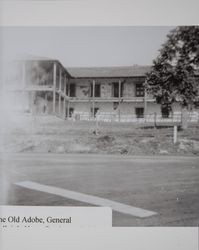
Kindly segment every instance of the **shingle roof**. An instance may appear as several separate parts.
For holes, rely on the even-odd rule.
[[[151,67],[149,66],[139,66],[135,65],[137,66],[117,67],[100,67],[78,68],[74,68],[66,67],[66,68],[70,75],[76,78],[101,78],[128,77],[138,77],[143,76],[148,72],[150,71]]]

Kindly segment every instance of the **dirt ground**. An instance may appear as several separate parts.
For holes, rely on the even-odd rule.
[[[25,123],[15,126],[15,124],[4,133],[3,148],[4,152],[26,152],[59,153],[81,153],[110,154],[133,155],[199,155],[199,125],[190,126],[186,131],[178,131],[178,140],[176,144],[173,143],[173,127],[164,127],[155,128],[146,124],[138,125],[130,123],[111,123],[99,122],[97,125],[96,122],[76,121],[64,121],[55,117],[35,117],[33,118],[28,118]]]
[[[178,142],[173,145],[173,128],[157,128],[146,126],[136,126],[130,123],[107,123],[83,122],[63,121],[54,117],[35,117],[17,124],[7,123],[6,129],[1,133],[3,145],[3,164],[0,164],[0,171],[3,175],[1,183],[3,198],[0,194],[0,203],[6,205],[82,206],[93,206],[88,204],[51,194],[25,188],[18,186],[17,183],[23,181],[29,181],[95,196],[156,212],[157,215],[143,219],[113,211],[113,226],[198,226],[198,213],[199,205],[198,201],[199,139],[199,126],[191,126],[185,131],[178,131]]]
[[[185,156],[135,156],[88,154],[57,154],[19,153],[17,154],[8,154],[4,156],[4,178],[3,193],[0,194],[0,203],[8,205],[47,206],[93,206],[93,204],[75,200],[50,193],[22,187],[16,184],[19,182],[27,181],[64,189],[111,200],[124,204],[156,212],[153,216],[142,218],[119,212],[113,210],[113,226],[197,226],[199,222],[199,201],[198,197],[199,191],[199,166],[198,157]],[[2,194],[6,197],[1,201]]]

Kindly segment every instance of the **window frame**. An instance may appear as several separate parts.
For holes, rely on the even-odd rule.
[[[144,107],[135,107],[135,112],[136,118],[144,118]],[[142,110],[142,112],[138,112],[138,110]]]
[[[76,97],[76,84],[75,83],[71,83],[69,89],[70,97]],[[71,86],[74,86],[73,89],[74,87],[73,92],[73,96],[71,93]]]
[[[101,97],[101,84],[100,83],[96,83],[95,86],[95,90],[94,97]],[[93,84],[91,84],[90,87],[90,97],[93,97]],[[99,91],[97,95],[97,90]],[[97,85],[97,88],[96,87]]]
[[[136,83],[135,86],[135,96],[138,97],[144,97],[145,95],[145,91],[143,83]]]

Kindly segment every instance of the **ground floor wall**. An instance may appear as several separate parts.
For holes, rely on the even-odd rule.
[[[81,120],[88,120],[92,118],[97,119],[103,121],[110,121],[133,122],[180,122],[182,118],[182,109],[180,105],[176,103],[172,105],[171,110],[168,116],[164,116],[162,112],[162,106],[156,103],[147,103],[146,106],[143,102],[139,103],[131,102],[127,103],[120,103],[120,105],[117,103],[111,103],[113,102],[107,103],[97,103],[97,101],[94,105],[91,101],[86,103],[70,103],[70,109],[72,110],[71,114],[71,118]],[[196,109],[189,112],[189,120],[194,122],[199,121],[199,110]],[[92,111],[94,106],[94,110],[95,108],[94,117]],[[141,110],[141,113],[137,112]]]
[[[172,122],[180,122],[182,118],[182,110],[181,106],[177,103],[172,105],[171,110],[167,116],[163,116],[162,109],[161,105],[153,102],[121,102],[120,104],[117,102],[93,102],[92,100],[83,102],[73,102],[66,100],[58,94],[56,92],[55,113],[53,107],[53,92],[46,92],[32,91],[30,92],[20,92],[13,94],[11,100],[10,104],[17,110],[22,110],[28,113],[34,114],[45,115],[54,115],[58,116],[63,119],[84,120],[97,119],[103,121],[110,121],[133,122]],[[189,113],[191,121],[199,121],[199,110],[196,109]]]

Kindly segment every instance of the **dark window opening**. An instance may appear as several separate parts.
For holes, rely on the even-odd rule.
[[[69,116],[68,113],[68,109],[66,109],[66,117],[72,117],[74,112],[74,108],[70,107],[72,108],[69,108]]]
[[[75,97],[76,95],[76,85],[74,84],[70,84],[70,97]]]
[[[194,105],[195,108],[198,109],[199,109],[199,102],[195,102]]]
[[[196,100],[194,102],[194,108],[199,109],[199,94],[196,98]]]
[[[143,118],[144,116],[144,108],[140,107],[139,108],[135,108],[136,117],[139,118]]]
[[[119,84],[120,83],[117,82],[113,83],[113,97],[117,97],[118,99],[119,95]]]
[[[121,97],[123,97],[124,87],[124,83],[121,83]]]
[[[99,84],[95,84],[95,92],[94,90],[95,94],[94,92],[94,97],[100,97],[101,95],[101,85]],[[93,96],[93,84],[91,84],[90,95],[92,98]]]
[[[65,94],[68,96],[69,89],[69,85],[67,83],[66,85],[66,89],[65,92],[66,90]]]
[[[136,92],[135,93],[136,97],[143,97],[144,95],[144,91],[145,93],[144,89],[144,85],[139,83],[140,84],[136,84]]]
[[[113,97],[119,98],[119,82],[116,82],[112,83],[113,85],[112,84],[113,88]],[[124,84],[122,83],[121,82],[121,87],[120,92],[121,90],[120,95],[121,98],[123,95]]]
[[[99,109],[100,108],[94,108],[94,116],[95,118],[97,113]],[[93,108],[91,108],[91,113],[93,116]]]
[[[168,105],[163,106],[161,108],[162,118],[169,118],[171,109],[172,108]]]

